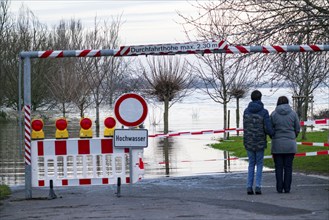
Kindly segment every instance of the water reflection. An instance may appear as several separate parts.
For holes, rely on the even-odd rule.
[[[19,127],[17,124],[10,122],[0,122],[0,184],[6,183],[10,183],[12,185],[18,185],[24,183],[24,174],[25,170],[24,169],[23,152],[19,144]]]

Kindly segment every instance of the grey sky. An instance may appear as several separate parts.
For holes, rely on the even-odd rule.
[[[117,0],[103,1],[70,0],[66,1],[58,1],[54,0],[42,1],[12,1],[10,8],[12,12],[16,13],[23,4],[33,11],[40,21],[51,26],[58,23],[62,19],[69,19],[73,18],[82,20],[83,26],[92,27],[95,16],[103,20],[109,18],[122,14],[122,20],[125,21],[120,36],[124,45],[134,45],[160,43],[174,43],[186,41],[182,26],[176,22],[183,20],[177,14],[177,10],[188,15],[195,13],[196,9],[191,6],[187,1],[121,1]]]

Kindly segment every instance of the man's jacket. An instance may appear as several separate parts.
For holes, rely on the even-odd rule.
[[[274,132],[271,123],[268,111],[264,107],[263,103],[260,101],[251,101],[244,112],[243,118],[244,138],[244,147],[248,150],[256,151],[263,150],[267,147],[267,140],[266,135],[269,135],[271,138],[274,134]]]

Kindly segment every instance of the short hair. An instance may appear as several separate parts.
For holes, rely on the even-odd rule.
[[[262,94],[259,90],[254,90],[251,94],[251,99],[252,101],[256,101],[261,100]]]
[[[289,104],[289,101],[287,97],[285,96],[281,96],[278,98],[277,105],[277,106],[283,104]]]

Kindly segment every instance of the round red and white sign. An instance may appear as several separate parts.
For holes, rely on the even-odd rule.
[[[117,120],[123,125],[129,127],[134,127],[139,125],[143,123],[146,118],[148,111],[147,104],[145,100],[139,95],[132,93],[128,93],[119,97],[116,101],[114,107],[114,113],[116,117]]]

